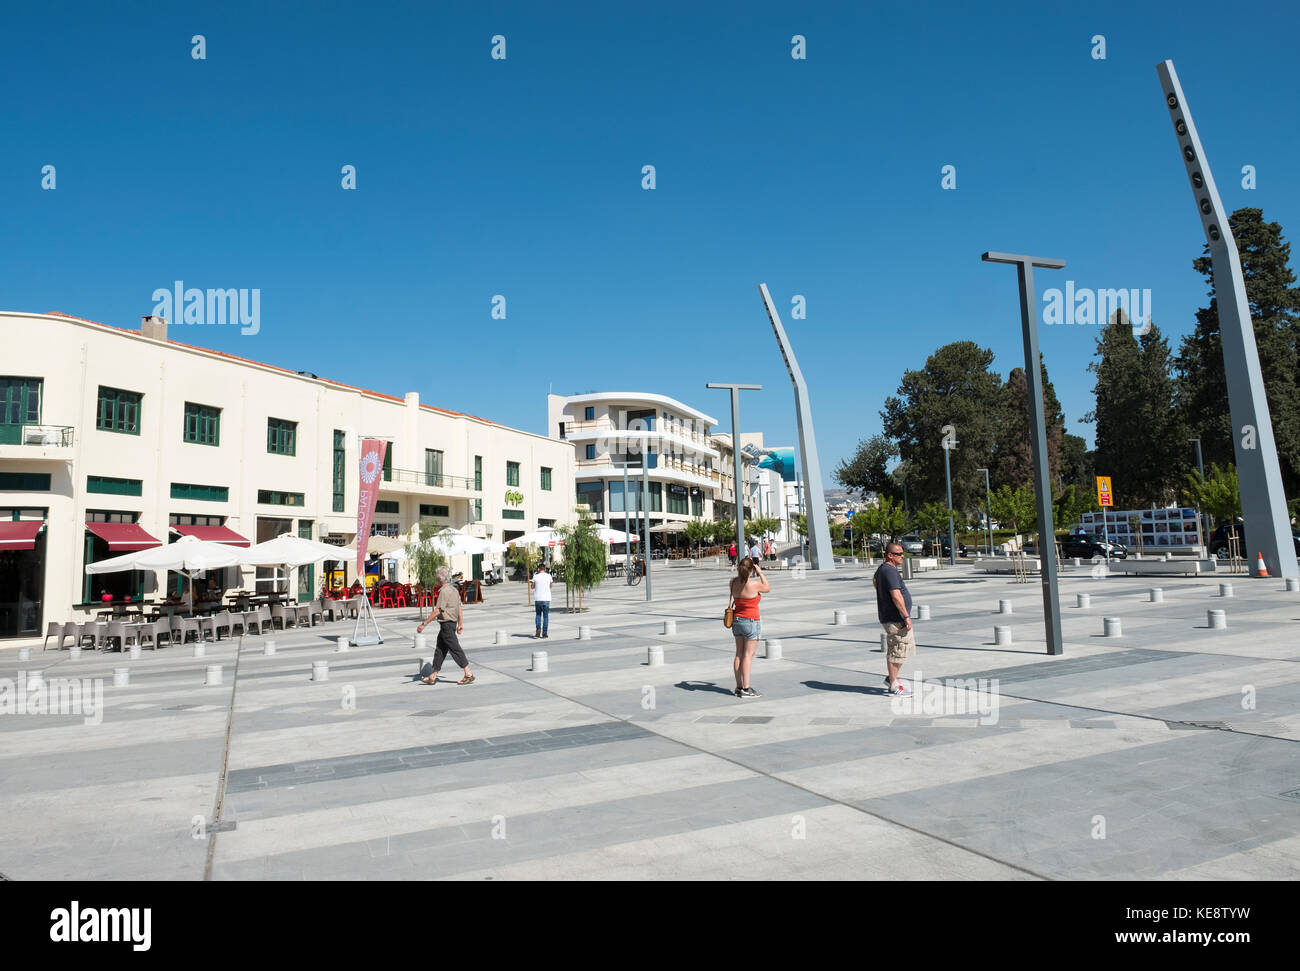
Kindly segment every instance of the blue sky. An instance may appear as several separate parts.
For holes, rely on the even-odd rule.
[[[0,268],[0,309],[65,312],[131,328],[153,309],[152,292],[182,279],[187,286],[261,289],[260,333],[245,337],[234,327],[173,327],[174,338],[394,394],[416,389],[426,402],[544,433],[546,391],[648,390],[680,398],[730,424],[726,393],[704,389],[710,380],[763,384],[742,398],[743,431],[762,430],[771,445],[796,442],[792,391],[756,289],[768,283],[809,383],[825,482],[860,439],[879,431],[882,400],[940,344],[969,338],[993,349],[1002,375],[1023,361],[1014,268],[980,263],[986,249],[1065,258],[1066,270],[1038,272],[1038,287],[1149,288],[1158,326],[1173,339],[1190,330],[1207,287],[1191,267],[1203,240],[1154,67],[1173,58],[1227,207],[1256,206],[1294,237],[1299,218],[1295,5],[1265,3],[1229,10],[1212,3],[960,4],[653,3],[230,4],[73,4],[5,9],[0,30],[6,85],[0,200],[7,217]],[[1072,431],[1089,438],[1095,327],[1042,327],[1042,348]],[[941,190],[941,166],[956,165],[957,190]],[[806,60],[791,59],[792,35],[806,36]],[[356,166],[357,190],[341,189],[343,165]],[[56,166],[57,189],[41,190],[43,165]],[[1241,188],[1242,165],[1256,166],[1257,189]],[[489,57],[494,34],[506,37],[506,60]],[[790,318],[793,295],[806,297],[807,319]],[[642,189],[642,165],[656,166],[656,189]],[[495,294],[506,296],[506,320],[490,318]],[[206,60],[191,57],[193,34],[205,36]],[[1106,60],[1092,59],[1093,35],[1106,37]]]

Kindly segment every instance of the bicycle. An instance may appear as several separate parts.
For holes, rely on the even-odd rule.
[[[626,575],[626,582],[628,586],[634,586],[639,584],[644,574],[644,567],[640,560],[634,562],[632,571]]]

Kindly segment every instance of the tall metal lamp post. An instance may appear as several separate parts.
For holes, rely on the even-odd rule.
[[[988,534],[988,555],[992,557],[992,539],[991,516],[991,492],[989,484],[989,472],[987,468],[978,468],[976,472],[983,472],[986,480],[986,523]]]
[[[739,391],[744,390],[761,390],[762,386],[758,385],[707,383],[706,388],[731,390],[732,438],[732,447],[734,463],[735,503],[736,512],[735,521],[737,541],[737,563],[744,556],[745,544],[744,540],[743,477],[739,427]]]
[[[945,473],[947,493],[947,502],[949,513],[950,566],[955,566],[956,558],[956,550],[954,520],[952,509],[952,497],[949,452],[959,443],[946,436],[941,440],[944,456]]]

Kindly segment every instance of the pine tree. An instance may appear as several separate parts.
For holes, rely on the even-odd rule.
[[[1028,382],[1024,368],[1012,368],[1004,388],[1005,415],[998,432],[991,471],[993,484],[1017,486],[1033,479],[1033,437]],[[1040,369],[1044,392],[1044,410],[1050,484],[1059,490],[1061,481],[1061,462],[1065,432],[1065,421],[1061,406],[1040,354]]]
[[[1129,324],[1118,311],[1097,339],[1096,360],[1089,364],[1089,370],[1096,374],[1094,411],[1085,416],[1085,421],[1095,421],[1095,466],[1097,474],[1112,476],[1119,504],[1127,508],[1145,504],[1144,498],[1138,498],[1137,475],[1142,463],[1141,453],[1146,446],[1139,376],[1141,369],[1140,347]]]
[[[1240,256],[1256,343],[1285,489],[1290,496],[1300,492],[1300,388],[1296,374],[1300,360],[1300,289],[1293,286],[1297,279],[1289,267],[1290,244],[1284,241],[1280,224],[1264,222],[1261,209],[1245,208],[1234,211],[1229,220]],[[1210,281],[1210,307],[1197,310],[1197,328],[1183,339],[1177,360],[1179,409],[1189,434],[1200,437],[1206,465],[1232,463],[1235,457],[1223,359],[1216,290],[1207,248],[1192,265]]]

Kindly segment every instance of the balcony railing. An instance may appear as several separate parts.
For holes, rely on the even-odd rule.
[[[448,488],[461,490],[474,491],[475,478],[412,470],[393,469],[384,471],[383,482],[424,486],[432,488]]]
[[[72,447],[74,440],[74,426],[23,424],[20,430],[18,440],[12,444],[30,445],[46,447]]]

